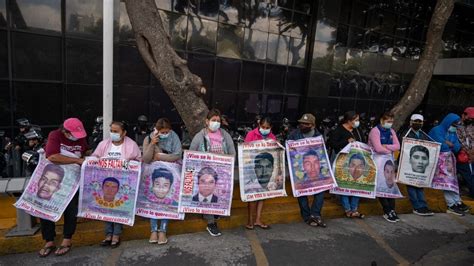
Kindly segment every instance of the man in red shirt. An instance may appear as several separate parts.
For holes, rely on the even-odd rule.
[[[70,118],[65,120],[59,129],[50,132],[45,148],[46,158],[53,163],[58,164],[82,164],[84,160],[84,156],[88,148],[86,140],[87,134],[81,121],[76,118]],[[67,207],[64,212],[64,218],[63,239],[60,247],[56,250],[54,240],[55,236],[55,223],[48,220],[40,219],[42,236],[46,243],[44,247],[39,252],[39,257],[45,257],[55,250],[55,254],[59,256],[63,255],[70,251],[71,247],[71,240],[76,228],[76,221],[78,209],[78,194],[76,194]]]

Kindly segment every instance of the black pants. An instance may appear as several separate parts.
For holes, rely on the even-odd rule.
[[[71,239],[76,229],[77,220],[78,206],[78,194],[77,192],[65,210],[63,215],[64,217],[63,238],[67,239]],[[53,241],[56,235],[55,228],[55,223],[48,220],[40,219],[41,225],[41,231],[43,239],[48,242]]]
[[[379,198],[379,200],[382,206],[384,213],[387,214],[391,212],[393,210],[394,212],[395,208],[395,199],[393,198]]]

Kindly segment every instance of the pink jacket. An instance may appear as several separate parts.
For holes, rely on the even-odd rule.
[[[141,161],[141,152],[138,146],[135,141],[134,141],[130,138],[126,136],[125,135],[124,141],[122,145],[122,157],[120,158],[127,160],[134,160]],[[104,140],[100,142],[95,150],[91,156],[94,156],[99,158],[103,157],[107,156],[106,155],[109,151],[111,147],[112,143],[111,139],[109,138]]]
[[[265,139],[264,138],[260,132],[258,127],[254,129],[247,134],[244,141],[247,142],[251,142],[261,140]],[[270,132],[270,133],[267,137],[267,139],[271,139],[276,140],[276,138],[274,134]]]
[[[372,147],[372,148],[376,153],[383,154],[390,154],[393,152],[400,150],[400,144],[397,137],[396,132],[392,129],[391,128],[391,133],[393,141],[393,144],[386,145],[382,145],[380,141],[380,133],[379,128],[375,127],[371,129],[371,130],[368,137],[368,145]]]

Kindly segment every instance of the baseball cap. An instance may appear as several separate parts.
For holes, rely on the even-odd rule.
[[[304,114],[303,114],[301,118],[298,121],[298,122],[303,123],[308,123],[315,124],[315,118],[312,114],[308,113]]]
[[[474,119],[474,107],[467,107],[464,111],[464,112],[467,116],[468,118],[473,119]]]
[[[88,135],[87,134],[81,121],[77,118],[68,118],[63,122],[64,129],[68,130],[72,135],[74,137],[79,139],[84,138]]]
[[[411,119],[411,121],[419,120],[424,121],[424,117],[420,114],[413,114],[410,119]]]

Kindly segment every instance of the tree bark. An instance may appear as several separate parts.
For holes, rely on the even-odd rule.
[[[426,43],[414,76],[407,90],[404,95],[396,105],[391,110],[395,115],[396,119],[394,123],[394,127],[397,131],[402,126],[407,118],[419,105],[422,101],[425,95],[433,73],[443,43],[442,38],[445,26],[452,12],[454,5],[454,0],[438,0],[433,13],[431,19],[427,34]]]
[[[202,97],[206,94],[201,78],[191,72],[187,66],[187,61],[179,57],[171,45],[170,38],[165,29],[158,10],[155,4],[154,0],[125,0],[127,11],[135,36],[138,49],[143,59],[150,70],[159,81],[176,108],[192,137],[203,127],[208,108]]]

